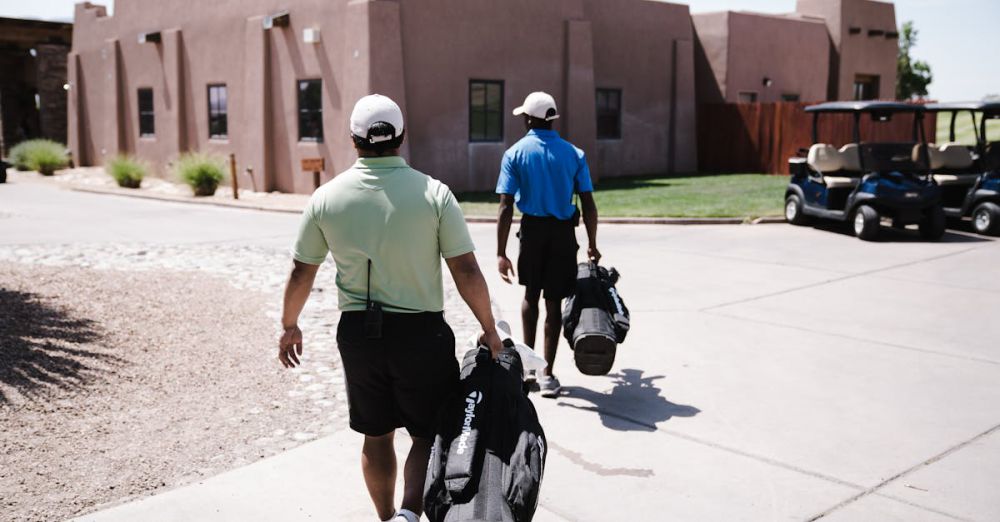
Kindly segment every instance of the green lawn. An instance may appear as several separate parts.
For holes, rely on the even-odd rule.
[[[606,217],[753,217],[782,215],[784,191],[788,182],[788,176],[753,174],[718,174],[668,177],[619,178],[603,180],[596,186],[595,197],[600,215]],[[497,211],[497,195],[490,193],[465,193],[457,196],[466,215],[495,215]]]
[[[969,145],[975,145],[975,127],[968,112],[961,112],[956,119],[956,141],[962,144]],[[942,113],[937,115],[937,143],[941,144],[949,141],[950,114],[946,113]],[[990,119],[987,123],[987,134],[990,141],[1000,141],[1000,121]]]

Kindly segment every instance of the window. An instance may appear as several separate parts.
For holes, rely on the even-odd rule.
[[[596,98],[597,134],[597,139],[621,139],[621,101],[622,91],[619,89],[596,89]]]
[[[208,85],[208,114],[209,138],[227,138],[228,132],[227,88],[225,84],[218,84],[216,85]]]
[[[469,142],[498,142],[503,141],[503,109],[504,85],[502,81],[493,81],[471,80],[469,86]]]
[[[853,96],[854,100],[873,100],[878,98],[879,92],[879,76],[875,75],[859,75],[855,76],[853,87]]]
[[[138,93],[139,136],[144,137],[148,137],[155,136],[155,123],[154,114],[153,91],[151,88],[139,88]]]
[[[310,141],[323,142],[322,107],[322,82],[318,79],[311,80],[299,80],[298,85],[299,141]]]
[[[753,103],[757,102],[757,98],[758,96],[757,92],[750,91],[738,92],[738,103]]]
[[[781,96],[781,100],[785,102],[798,102],[800,99],[800,95],[796,93],[782,93]]]

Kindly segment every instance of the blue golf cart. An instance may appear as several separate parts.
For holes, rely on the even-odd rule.
[[[989,142],[987,138],[987,121],[1000,119],[1000,102],[932,103],[926,107],[927,111],[950,118],[949,141],[943,144],[933,144],[928,146],[930,166],[935,180],[940,186],[942,193],[942,205],[947,216],[955,219],[971,218],[972,227],[977,233],[987,235],[1000,235],[1000,142]],[[970,116],[974,135],[975,144],[961,144],[956,141],[956,122],[961,114]]]
[[[857,102],[830,102],[806,107],[805,112],[812,114],[812,144],[805,157],[798,156],[789,158],[791,179],[785,194],[785,219],[791,224],[804,225],[815,219],[852,223],[855,236],[863,240],[876,240],[884,219],[898,229],[915,224],[925,239],[938,240],[945,232],[946,218],[940,203],[940,189],[930,174],[923,120],[924,106],[895,102],[861,101]],[[912,118],[912,142],[870,142],[861,140],[861,123],[863,116],[877,123],[899,118]],[[820,141],[818,134],[820,117],[831,114],[851,114],[853,118],[853,142],[838,148]]]

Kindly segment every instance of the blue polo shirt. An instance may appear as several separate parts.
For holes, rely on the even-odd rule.
[[[503,157],[496,193],[514,195],[517,208],[524,214],[542,217],[553,217],[564,220],[571,219],[575,209],[573,201],[574,188],[578,193],[593,192],[593,187],[589,169],[583,151],[560,137],[556,131],[533,129],[506,151]]]

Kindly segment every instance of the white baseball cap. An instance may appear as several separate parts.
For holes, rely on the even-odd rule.
[[[404,124],[403,116],[399,106],[391,99],[385,96],[377,94],[373,94],[361,98],[356,104],[351,114],[350,125],[352,134],[364,139],[368,139],[372,143],[376,143],[391,140],[403,134]],[[369,136],[369,132],[372,126],[379,122],[391,124],[394,129],[394,136]]]
[[[513,115],[517,116],[524,114],[543,120],[550,121],[558,118],[559,116],[557,112],[551,116],[547,116],[549,109],[557,111],[555,100],[552,96],[544,92],[533,92],[527,96],[523,104],[513,110]]]

